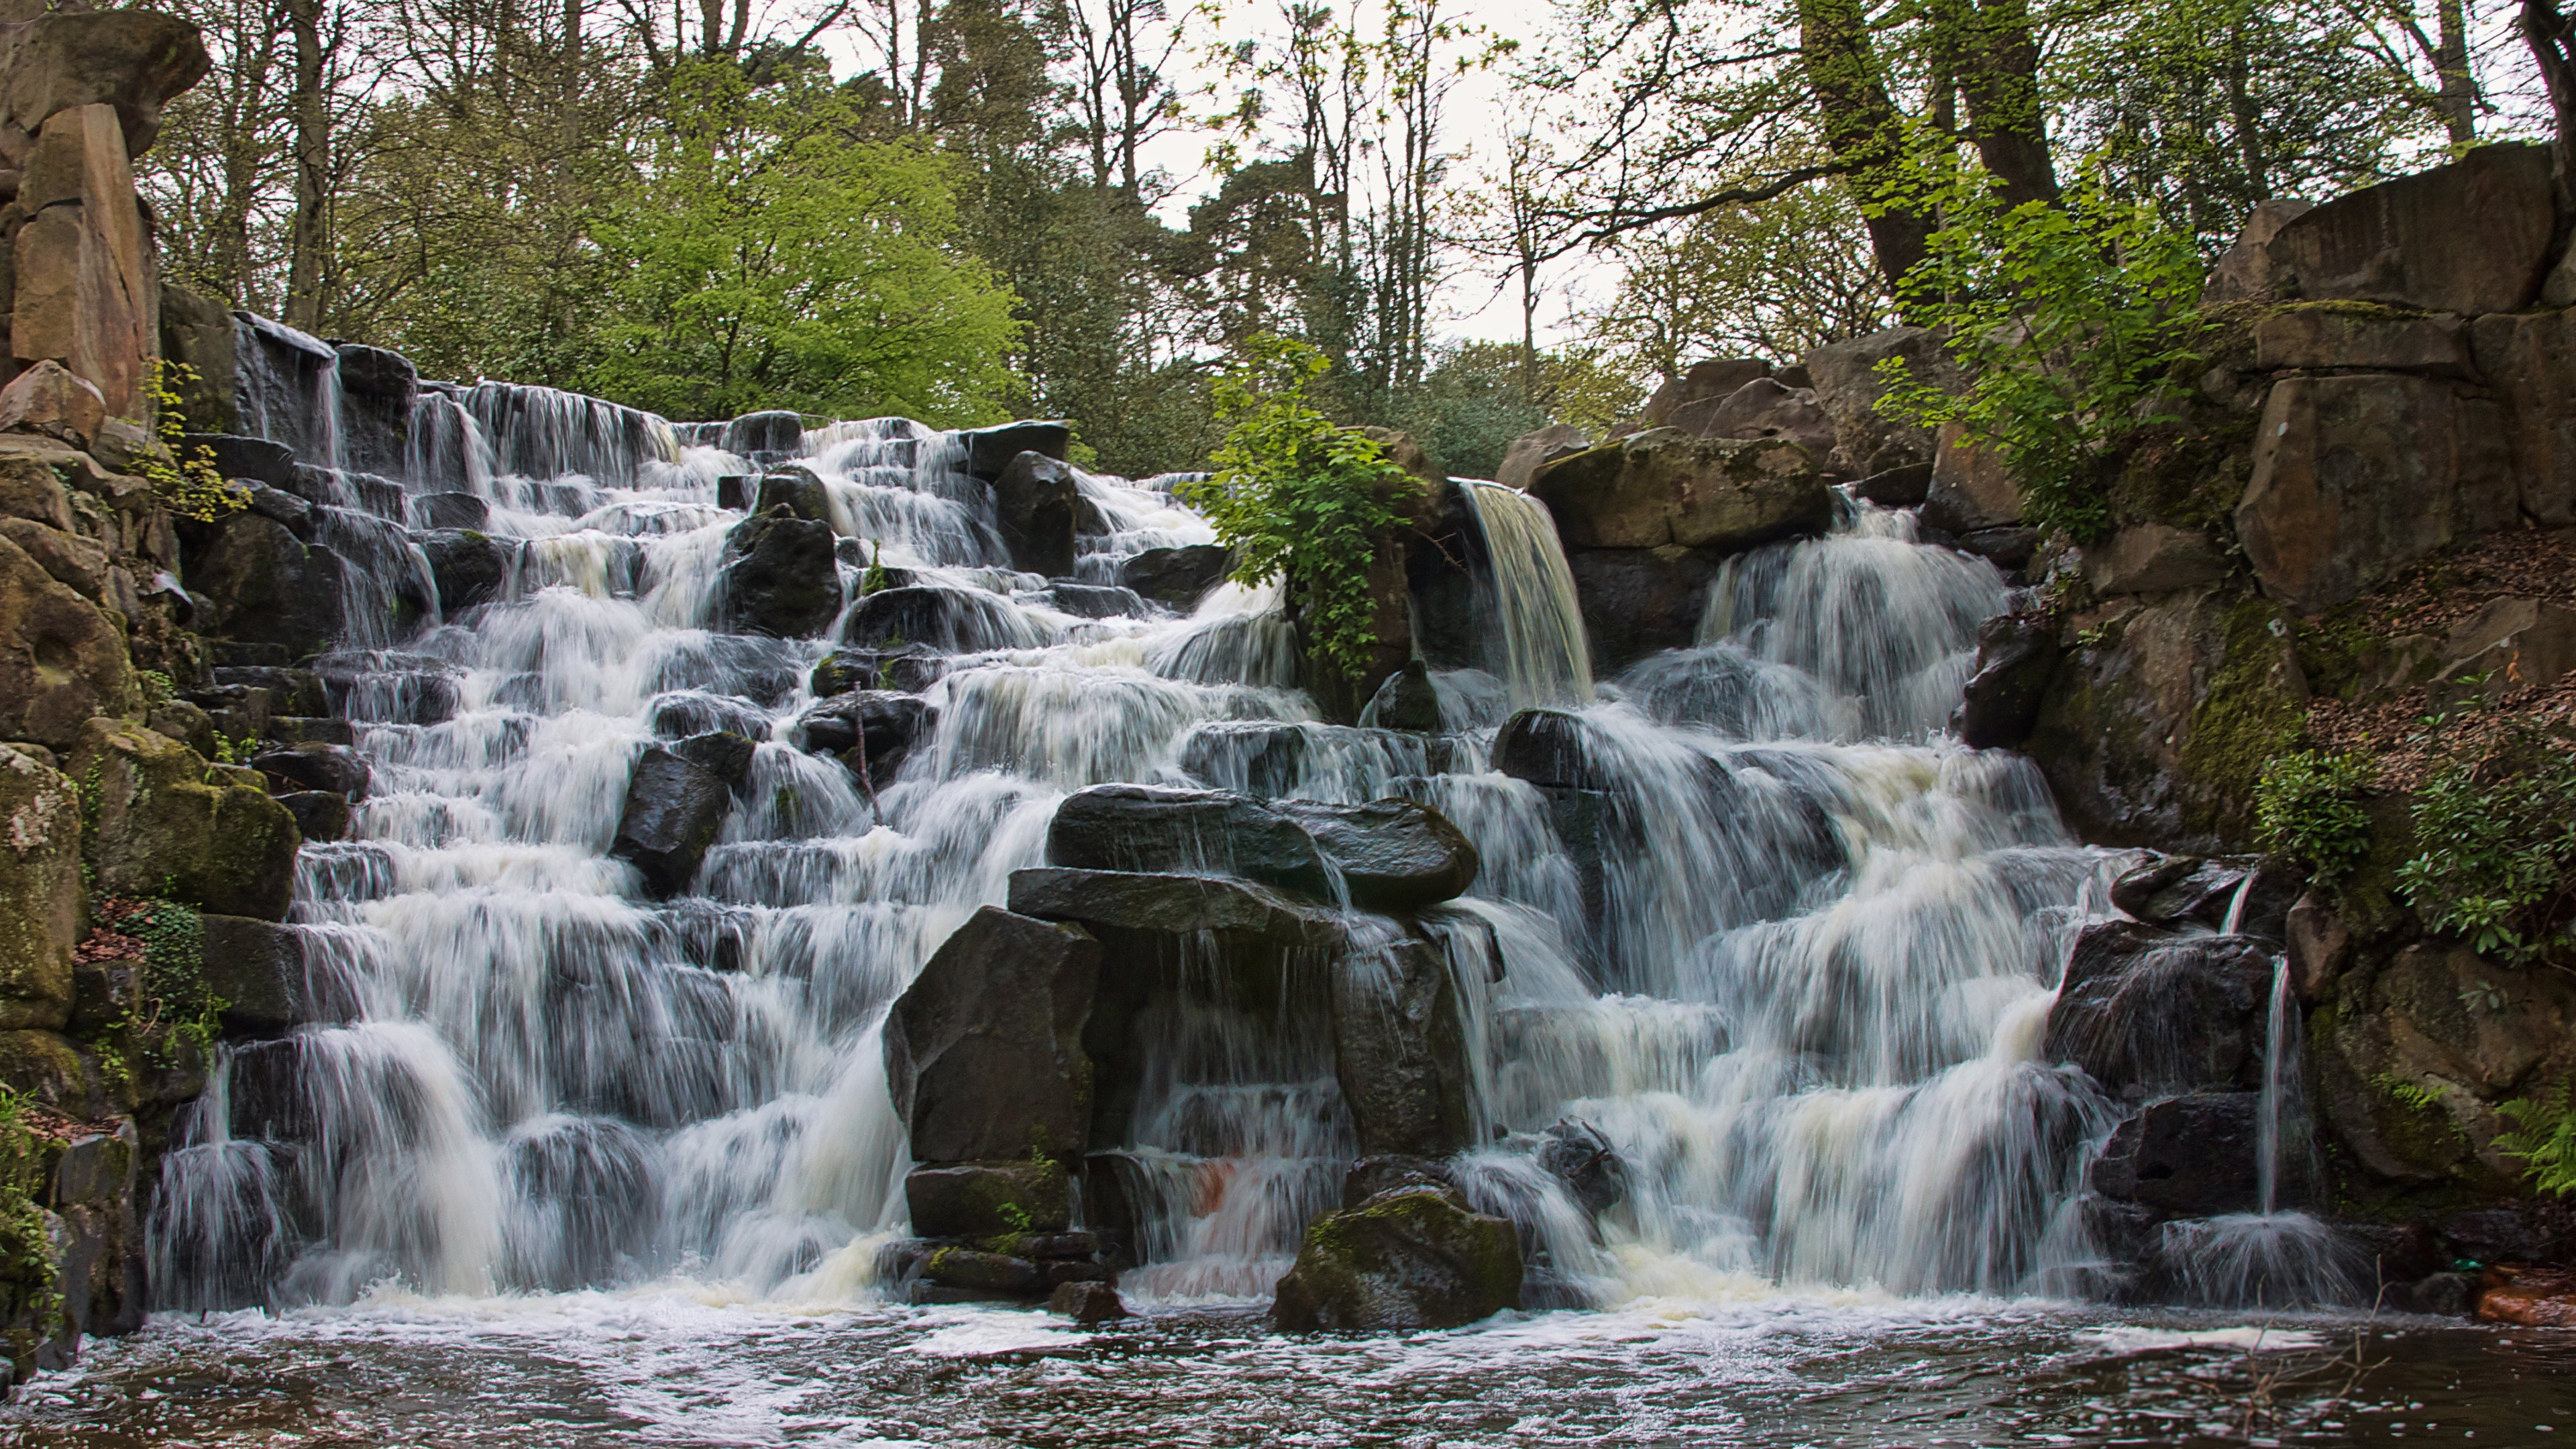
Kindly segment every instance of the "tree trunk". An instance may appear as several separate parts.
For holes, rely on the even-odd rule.
[[[1835,158],[1849,167],[1854,190],[1861,203],[1876,260],[1898,302],[1899,314],[1912,321],[1902,288],[1903,278],[1925,257],[1931,227],[1925,214],[1890,190],[1899,180],[1905,145],[1903,123],[1890,98],[1871,51],[1866,12],[1858,0],[1798,0],[1801,61],[1817,103],[1825,139]]]
[[[330,156],[329,116],[324,84],[327,60],[321,26],[321,0],[288,0],[285,7],[294,48],[294,80],[290,103],[293,132],[294,185],[289,234],[289,270],[283,310],[287,324],[310,331],[321,327],[329,252]]]
[[[2576,27],[2555,0],[2522,0],[2521,21],[2524,36],[2544,81],[2554,123],[2553,160],[2562,231],[2566,230],[2568,218],[2576,215]]]
[[[2475,143],[2476,86],[2469,61],[2463,0],[2439,0],[2437,49],[2433,59],[2439,82],[2436,104],[2444,120],[2451,145],[2462,149]]]
[[[1973,137],[1986,170],[1998,180],[2007,204],[2054,203],[2059,197],[2038,83],[2039,54],[2025,0],[1985,0],[1980,4],[1958,6],[1958,13],[1969,29],[1956,48],[1963,61],[1960,84]]]

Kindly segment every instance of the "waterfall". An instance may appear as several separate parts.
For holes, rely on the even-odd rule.
[[[1591,663],[1573,580],[1548,510],[1523,492],[1488,483],[1463,482],[1460,486],[1476,520],[1489,562],[1486,593],[1502,639],[1498,662],[1512,708],[1580,703],[1590,699],[1593,685]]]

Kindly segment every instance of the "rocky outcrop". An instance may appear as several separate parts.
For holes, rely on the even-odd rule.
[[[1446,959],[1429,941],[1402,939],[1379,943],[1355,944],[1334,963],[1331,1000],[1337,1078],[1363,1153],[1440,1158],[1474,1145],[1466,1059],[1454,986]]]
[[[0,536],[0,738],[32,741],[60,751],[74,747],[91,716],[130,710],[137,699],[125,638],[98,606],[63,583],[8,537]]]
[[[1688,367],[1680,376],[1665,380],[1649,398],[1642,411],[1642,425],[1649,428],[1672,425],[1678,412],[1695,405],[1722,401],[1755,380],[1771,376],[1772,364],[1759,358],[1721,358],[1704,360]]]
[[[69,1014],[72,998],[72,956],[83,933],[85,906],[82,875],[81,804],[72,780],[30,755],[0,744],[0,1030],[61,1029]]]
[[[844,643],[889,651],[908,645],[924,645],[952,654],[1031,646],[1043,642],[1028,621],[995,595],[978,590],[931,585],[887,588],[866,596],[850,614],[842,632]]]
[[[1818,400],[1835,430],[1836,447],[1829,461],[1855,477],[1932,461],[1936,440],[1928,430],[1890,418],[1876,408],[1889,383],[1878,369],[1882,362],[1900,358],[1920,379],[1939,385],[1958,376],[1938,337],[1924,328],[1900,327],[1818,347],[1803,360]]]
[[[1079,490],[1072,468],[1062,460],[1026,450],[1013,458],[992,483],[996,522],[1012,568],[1055,578],[1073,573],[1075,555],[1075,513]]]
[[[1312,837],[1354,904],[1373,910],[1409,911],[1459,896],[1473,883],[1479,864],[1475,847],[1450,821],[1432,809],[1411,801],[1387,799],[1354,806],[1280,800],[1273,808],[1303,828]]]
[[[99,891],[135,897],[168,897],[220,914],[279,921],[287,913],[300,838],[290,813],[271,799],[255,771],[211,764],[186,746],[139,725],[102,718],[87,721],[68,760],[68,773],[80,781],[97,781],[83,845]]]
[[[289,658],[300,659],[329,649],[342,632],[345,560],[327,548],[301,540],[290,528],[256,512],[241,512],[207,525],[192,525],[185,535],[187,582],[208,604],[199,621],[202,632],[239,642],[274,646]]]
[[[783,507],[739,523],[727,537],[726,551],[729,561],[720,575],[726,618],[735,630],[781,638],[803,638],[819,634],[842,611],[843,593],[834,551],[834,535],[829,523],[797,518]]]
[[[890,783],[916,744],[925,739],[938,718],[937,711],[917,695],[883,690],[859,690],[830,698],[806,713],[797,723],[805,749],[843,756],[874,787]]]
[[[1144,598],[1185,614],[1192,612],[1209,591],[1225,579],[1232,567],[1230,551],[1217,544],[1146,549],[1121,563],[1118,583]]]
[[[905,1122],[915,1158],[937,1164],[1081,1154],[1089,1140],[1093,1070],[1081,1040],[1091,1012],[1101,958],[1100,944],[1083,928],[985,907],[949,937],[896,1002],[883,1036],[889,1084],[897,1114]],[[923,1223],[917,1213],[915,1230],[937,1236],[953,1229]]]
[[[1779,439],[1796,443],[1818,459],[1829,457],[1838,440],[1832,424],[1810,389],[1788,387],[1766,375],[1747,382],[1730,394],[1689,404],[1674,410],[1669,425],[1696,436],[1715,439]]]
[[[1330,889],[1325,865],[1314,838],[1293,819],[1265,804],[1235,793],[1120,784],[1090,787],[1067,798],[1058,808],[1047,835],[1047,860],[1054,865],[1099,870],[1233,876],[1320,897]]]
[[[1508,1220],[1476,1214],[1453,1192],[1417,1185],[1377,1194],[1355,1208],[1325,1213],[1309,1224],[1294,1267],[1279,1283],[1272,1313],[1277,1326],[1290,1331],[1394,1331],[1463,1326],[1517,1305],[1523,1272],[1516,1232]]]
[[[2259,1093],[2248,1091],[2196,1093],[2153,1102],[2118,1127],[2089,1172],[2093,1189],[2115,1200],[2189,1217],[2256,1211],[2259,1206]],[[2285,1207],[2303,1200],[2302,1183],[2292,1182],[2281,1201]]]
[[[1515,439],[1507,448],[1492,480],[1506,487],[1526,489],[1544,467],[1563,458],[1588,450],[1595,444],[1580,429],[1568,424],[1555,424]]]
[[[2107,1090],[2130,1099],[2205,1088],[2254,1089],[2260,1081],[2274,968],[2271,950],[2242,936],[2179,935],[2135,922],[2112,922],[2086,928],[2068,961],[2043,1050],[2046,1059],[2080,1065]]]
[[[2372,186],[2308,210],[2280,227],[2266,247],[2279,296],[2304,300],[2349,299],[2465,315],[2513,312],[2532,303],[2552,260],[2547,248],[2557,234],[2548,149],[2535,144],[2483,146],[2454,163]]]
[[[988,483],[994,482],[1022,452],[1032,452],[1060,462],[1067,461],[1072,432],[1066,423],[1049,421],[1023,421],[958,434],[964,473]]]

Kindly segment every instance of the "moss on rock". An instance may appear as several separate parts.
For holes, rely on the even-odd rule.
[[[213,766],[187,746],[130,722],[100,717],[87,722],[68,769],[81,794],[85,818],[84,846],[97,889],[108,894],[176,899],[221,914],[276,920],[284,918],[291,895],[295,853],[302,842],[292,815],[253,782],[257,776]]]
[[[1518,1303],[1523,1269],[1516,1232],[1507,1220],[1473,1213],[1452,1191],[1416,1185],[1378,1193],[1355,1208],[1322,1214],[1310,1224],[1294,1267],[1279,1283],[1273,1316],[1283,1329],[1361,1331],[1454,1327],[1482,1319]]]

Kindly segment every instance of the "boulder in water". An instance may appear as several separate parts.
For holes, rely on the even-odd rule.
[[[2236,930],[2276,943],[2287,940],[2287,916],[2304,888],[2302,875],[2286,863],[2258,856],[2211,858],[2170,854],[2131,869],[2113,883],[2111,902],[2141,922],[2171,927],[2223,928],[2241,889],[2245,904]]]
[[[722,580],[728,620],[739,631],[781,638],[801,638],[820,633],[842,609],[843,593],[834,553],[834,536],[829,524],[795,517],[782,507],[744,521],[729,534]]]
[[[889,782],[916,743],[925,738],[937,720],[937,711],[917,695],[875,690],[861,690],[829,698],[806,713],[798,723],[806,750],[837,755],[860,749],[869,780],[879,785]]]
[[[1410,911],[1462,895],[1474,881],[1480,863],[1475,846],[1440,812],[1411,800],[1384,799],[1355,806],[1305,801],[1277,801],[1272,807],[1304,828],[1342,878],[1353,903],[1373,910]]]
[[[731,786],[714,771],[665,747],[649,747],[636,762],[610,855],[636,864],[653,896],[666,898],[685,890],[720,831],[733,802]]]
[[[1831,493],[1807,450],[1782,439],[1742,440],[1696,438],[1675,428],[1655,428],[1556,462],[1540,472],[1529,490],[1547,504],[1568,550],[1690,548],[1728,554],[1778,539],[1822,532],[1831,517]]]
[[[1223,581],[1233,567],[1230,551],[1221,545],[1209,544],[1147,549],[1121,563],[1118,582],[1142,597],[1185,614],[1192,612],[1210,591]]]
[[[1059,1283],[1050,1294],[1048,1306],[1050,1312],[1070,1318],[1078,1324],[1089,1326],[1131,1317],[1115,1287],[1106,1282],[1078,1281]]]
[[[1057,581],[1046,592],[1047,601],[1060,611],[1080,618],[1095,619],[1144,616],[1146,610],[1144,599],[1133,590],[1120,586],[1103,586]]]
[[[1429,941],[1406,939],[1375,946],[1355,942],[1334,961],[1330,1010],[1336,1050],[1336,1075],[1363,1153],[1442,1157],[1472,1145],[1467,1069],[1457,997],[1444,954]]]
[[[1114,783],[1081,790],[1061,803],[1047,833],[1047,857],[1050,864],[1097,870],[1232,875],[1318,896],[1327,892],[1327,874],[1315,840],[1299,823],[1266,805],[1234,792],[1186,790]]]
[[[802,445],[803,429],[801,415],[785,410],[767,410],[738,416],[723,426],[716,445],[726,452],[741,456],[792,452]]]
[[[925,1163],[1012,1159],[1033,1152],[1079,1154],[1088,1142],[1093,1072],[1080,1038],[1091,1012],[1100,959],[1100,946],[1087,930],[984,906],[943,943],[895,1003],[882,1037],[895,1112],[907,1123],[914,1156]]]
[[[699,765],[736,790],[747,784],[756,749],[755,743],[748,735],[728,730],[715,730],[687,736],[668,746],[671,752]]]
[[[1472,1213],[1457,1195],[1426,1185],[1380,1193],[1356,1208],[1324,1213],[1309,1225],[1294,1267],[1279,1283],[1272,1316],[1287,1331],[1389,1331],[1463,1326],[1517,1305],[1523,1267],[1516,1232],[1509,1220]]]
[[[371,772],[365,759],[346,746],[316,743],[264,751],[249,761],[252,768],[307,790],[334,793],[354,802],[366,794]]]
[[[2178,935],[2132,922],[2106,922],[2086,928],[2070,955],[2057,1001],[2052,1009],[2044,1051],[2047,1059],[2079,1064],[2109,1091],[2135,1099],[2156,1093],[2207,1087],[2253,1087],[2260,1083],[2274,968],[2270,952],[2259,943],[2240,936]]]
[[[922,1262],[921,1280],[949,1289],[964,1290],[979,1297],[1020,1298],[1036,1297],[1047,1290],[1039,1265],[1020,1257],[957,1246],[943,1246],[933,1249]]]
[[[1012,1159],[918,1166],[905,1177],[905,1196],[914,1232],[922,1236],[983,1239],[1006,1233],[1063,1232],[1070,1220],[1070,1181],[1059,1163],[1024,1156]]]
[[[308,972],[301,932],[264,921],[209,913],[200,917],[203,931],[202,973],[208,989],[224,1002],[221,1019],[228,1030],[256,1035],[280,1032],[305,1024],[340,1020],[349,1015],[355,1003],[329,990],[317,993]]]
[[[1031,645],[1040,640],[1004,600],[983,591],[937,586],[886,588],[867,595],[851,614],[843,632],[843,642],[884,652],[899,652],[907,645],[923,645],[952,653],[968,653]]]
[[[283,919],[292,894],[295,852],[301,842],[292,816],[260,787],[255,773],[214,766],[186,746],[141,726],[101,717],[85,724],[66,773],[83,782],[91,826],[85,845],[97,890],[108,894],[176,899],[216,913],[272,920]]]
[[[1963,741],[1974,748],[2013,748],[2027,740],[2035,727],[2061,655],[2053,627],[2045,620],[2027,614],[1997,615],[1980,626],[1974,670],[1965,687],[1956,725]]]
[[[853,649],[832,651],[812,669],[808,685],[819,699],[864,689],[920,694],[939,678],[945,667],[945,656],[927,645],[910,644],[888,649]]]
[[[354,814],[347,796],[325,791],[289,791],[273,797],[293,818],[299,834],[306,841],[336,841],[347,838]]]
[[[2108,1197],[2182,1215],[2201,1216],[2257,1211],[2259,1205],[2259,1092],[2200,1092],[2151,1103],[2119,1125],[2091,1169],[2091,1186]]]
[[[829,491],[820,477],[809,468],[790,466],[761,477],[752,512],[765,515],[782,508],[795,518],[828,524],[831,520]]]
[[[1591,735],[1594,727],[1571,712],[1549,709],[1528,709],[1514,714],[1496,735],[1489,755],[1494,770],[1541,787],[1595,789],[1606,783],[1606,777],[1592,759]]]
[[[227,434],[186,434],[179,440],[182,456],[195,456],[200,449],[209,454],[219,475],[230,480],[261,483],[293,494],[301,491],[294,451],[286,445],[265,439]]]
[[[1380,728],[1429,733],[1438,732],[1442,726],[1440,699],[1423,662],[1417,658],[1385,680],[1362,713],[1362,724]]]
[[[1343,1177],[1342,1208],[1354,1210],[1381,1193],[1416,1187],[1455,1192],[1456,1182],[1446,1165],[1439,1159],[1405,1154],[1379,1154],[1356,1159]]]
[[[1022,452],[1034,452],[1052,460],[1066,460],[1071,440],[1068,424],[1052,421],[1023,421],[1001,426],[964,432],[958,435],[963,449],[963,472],[988,483],[996,480]]]
[[[185,540],[186,576],[190,589],[206,601],[199,632],[236,641],[280,646],[291,658],[314,654],[329,649],[343,630],[343,583],[348,564],[330,549],[304,543],[288,527],[247,510],[201,528],[192,528]]]
[[[1005,466],[992,484],[998,526],[1012,568],[1056,578],[1073,572],[1075,554],[1075,503],[1080,491],[1070,464],[1037,451],[1022,451]]]
[[[1097,928],[1165,935],[1192,935],[1203,932],[1256,937],[1284,947],[1328,947],[1340,942],[1339,928],[1326,913],[1294,903],[1258,885],[1213,876],[1041,867],[1016,870],[1010,878],[1009,907],[1015,913],[1047,920],[1079,922]]]
[[[1568,1118],[1549,1126],[1534,1156],[1537,1165],[1563,1183],[1569,1196],[1586,1211],[1597,1216],[1626,1198],[1628,1187],[1628,1165],[1607,1138],[1590,1123]]]

